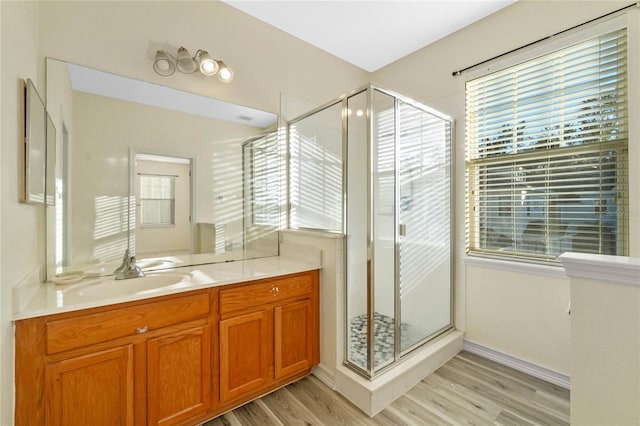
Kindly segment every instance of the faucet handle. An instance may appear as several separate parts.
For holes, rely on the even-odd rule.
[[[121,264],[115,269],[113,273],[117,275],[118,274],[128,269],[131,264],[131,258],[129,249],[128,247],[125,251]],[[133,257],[133,264],[135,264],[135,257]]]

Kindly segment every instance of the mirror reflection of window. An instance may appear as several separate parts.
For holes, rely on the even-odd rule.
[[[135,256],[140,258],[190,254],[194,245],[191,222],[192,209],[191,184],[191,175],[192,159],[147,153],[135,153],[135,189],[131,189],[135,196],[136,208],[131,218],[135,217],[135,240],[129,244],[135,247]]]
[[[175,225],[175,176],[166,176],[140,175],[140,205],[141,223],[143,226],[166,225]]]
[[[277,227],[279,219],[279,197],[280,179],[279,175],[280,161],[277,134],[273,132],[266,136],[243,143],[243,152],[245,164],[245,209],[247,209],[247,226]]]

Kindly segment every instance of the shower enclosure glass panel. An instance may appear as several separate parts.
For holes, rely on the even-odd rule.
[[[351,362],[361,369],[368,370],[369,349],[367,344],[370,340],[370,332],[367,321],[369,309],[369,297],[368,286],[371,273],[369,256],[370,248],[369,222],[367,217],[369,198],[367,194],[370,183],[369,178],[369,164],[365,161],[361,161],[346,170],[346,191],[349,195],[350,213],[346,217],[346,226],[350,231],[347,236],[350,254],[346,259],[347,281],[353,283],[347,302],[347,316],[350,320],[347,342],[347,351]],[[366,116],[368,97],[366,91],[347,98],[347,113],[349,117],[347,132],[346,157],[367,159],[369,147],[367,141],[368,130],[367,125],[368,121]]]
[[[451,267],[451,150],[452,120],[432,109],[380,88],[369,85],[289,122],[289,178],[290,228],[310,227],[345,231],[345,364],[362,375],[370,378],[393,367],[401,358],[452,326]],[[335,212],[342,207],[343,215]]]
[[[451,258],[450,223],[452,216],[450,193],[452,120],[429,108],[382,89],[373,86],[346,98],[346,110],[343,116],[346,128],[345,173],[346,204],[345,215],[346,315],[347,319],[345,364],[369,378],[390,368],[404,356],[451,327]]]
[[[399,281],[401,329],[401,351],[405,352],[417,344],[450,325],[451,310],[450,269],[450,222],[451,218],[450,201],[451,186],[450,151],[451,123],[400,100],[398,104],[399,124],[398,141],[399,163],[399,189],[398,210],[400,227],[399,238]]]
[[[395,202],[395,177],[396,171],[395,162],[395,115],[394,111],[395,101],[394,97],[373,89],[371,105],[372,140],[370,156],[371,160],[372,190],[372,204],[370,210],[373,224],[372,272],[371,280],[373,311],[369,317],[373,319],[372,352],[369,357],[374,360],[374,372],[393,362],[395,358],[395,319],[396,315],[395,298],[395,270],[396,266],[395,245],[396,215]]]
[[[289,125],[289,187],[290,195],[289,226],[295,229],[304,228],[337,231],[342,231],[342,201],[343,197],[342,180],[342,148],[343,144],[342,119],[342,102],[338,102],[321,110],[297,120]]]

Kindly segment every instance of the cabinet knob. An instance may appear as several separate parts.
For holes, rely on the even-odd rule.
[[[142,326],[144,327],[140,327],[136,328],[135,332],[139,334],[146,333],[149,329],[149,327],[147,326]]]
[[[277,286],[272,286],[272,287],[271,291],[274,296],[278,294],[276,293],[279,293],[279,287]]]

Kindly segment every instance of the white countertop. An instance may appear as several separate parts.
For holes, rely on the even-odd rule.
[[[18,320],[132,301],[231,284],[319,269],[319,262],[300,261],[287,257],[272,257],[193,266],[150,272],[146,272],[146,277],[115,281],[114,277],[87,278],[77,283],[60,285],[51,283],[39,284],[35,292],[31,286],[28,303],[14,312],[13,320]],[[13,292],[21,292],[21,288],[16,288]]]

